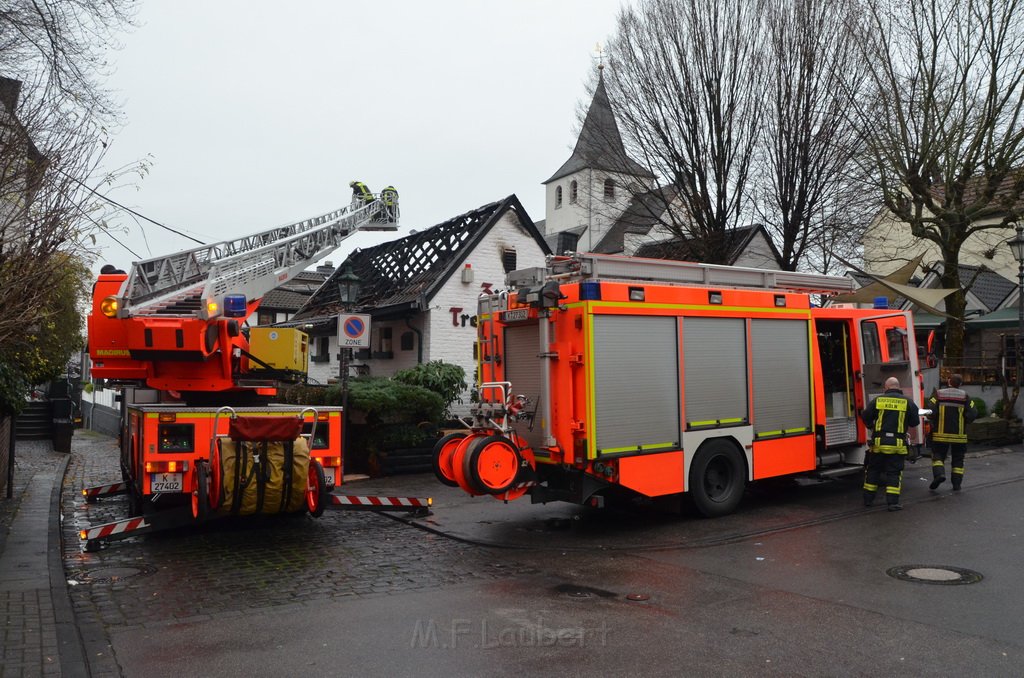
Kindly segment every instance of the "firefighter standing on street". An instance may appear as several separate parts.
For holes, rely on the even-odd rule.
[[[947,388],[939,389],[929,401],[936,413],[935,424],[932,435],[932,465],[933,479],[929,486],[930,490],[935,490],[946,480],[945,471],[945,460],[947,452],[951,452],[951,472],[952,490],[960,491],[964,473],[964,461],[967,440],[966,425],[975,419],[978,414],[973,402],[961,387],[962,377],[958,374],[951,374],[947,382]]]
[[[885,382],[885,392],[873,400],[861,415],[866,425],[873,434],[870,453],[867,460],[863,493],[865,506],[871,506],[879,486],[884,486],[888,511],[901,510],[900,498],[902,473],[908,451],[907,430],[920,424],[919,407],[902,392],[898,378],[890,377]]]
[[[358,181],[351,181],[349,185],[352,189],[352,203],[354,207],[360,207],[372,203],[375,199],[372,193],[365,183]]]

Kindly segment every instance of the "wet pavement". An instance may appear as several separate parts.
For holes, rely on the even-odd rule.
[[[597,509],[471,498],[424,475],[365,480],[346,486],[349,494],[433,495],[434,514],[418,520],[363,512],[328,511],[323,517],[228,520],[110,543],[97,553],[83,553],[75,532],[82,527],[128,515],[124,497],[86,505],[78,493],[82,486],[119,480],[114,442],[108,438],[78,431],[64,480],[61,504],[64,571],[90,676],[439,675],[902,675],[1019,675],[1024,649],[1019,620],[1024,603],[1018,565],[1024,558],[1024,454],[1019,446],[969,453],[964,492],[930,492],[928,459],[906,468],[903,512],[861,508],[858,479],[824,483],[774,483],[753,488],[736,514],[709,521],[684,508],[674,515],[639,506]],[[978,573],[966,584],[956,579],[961,572]]]

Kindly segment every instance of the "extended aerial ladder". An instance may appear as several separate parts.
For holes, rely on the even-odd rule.
[[[94,290],[94,306],[88,324],[92,376],[109,381],[191,393],[266,387],[270,384],[244,378],[250,368],[248,339],[242,336],[239,323],[256,311],[262,297],[338,247],[344,239],[359,231],[396,231],[398,206],[375,201],[338,209],[319,216],[238,238],[133,263],[130,272],[101,273]]]

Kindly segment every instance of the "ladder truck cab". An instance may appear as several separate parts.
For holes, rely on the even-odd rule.
[[[246,319],[257,311],[262,296],[329,254],[354,232],[397,230],[397,204],[375,200],[240,238],[135,263],[127,273],[106,266],[94,285],[88,328],[91,375],[121,389],[120,455],[121,481],[82,490],[88,503],[109,495],[128,494],[130,519],[93,527],[80,532],[88,551],[100,547],[98,543],[219,515],[306,511],[318,516],[326,506],[362,503],[330,493],[342,483],[342,408],[277,405],[270,402],[279,385],[305,381],[308,362],[308,336],[298,329],[246,327]],[[399,504],[406,510],[424,508],[429,500],[400,498]]]
[[[477,352],[480,401],[465,433],[450,434],[434,447],[434,468],[442,483],[506,501],[529,494],[534,503],[559,500],[600,506],[611,491],[656,498],[688,492],[701,514],[718,517],[736,510],[748,481],[802,474],[824,478],[861,471],[868,442],[866,429],[858,415],[890,377],[897,377],[905,393],[922,406],[922,384],[910,314],[902,311],[816,306],[814,300],[852,290],[853,280],[812,274],[589,254],[549,257],[546,267],[514,271],[507,278],[508,291],[480,297]],[[910,445],[923,444],[921,426],[909,431]]]

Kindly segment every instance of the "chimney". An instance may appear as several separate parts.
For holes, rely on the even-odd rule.
[[[0,77],[0,102],[7,108],[9,112],[14,113],[16,108],[22,83],[17,80],[4,77]]]
[[[332,261],[326,261],[315,269],[318,274],[322,274],[326,277],[329,277],[334,271],[334,266]]]

